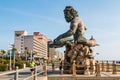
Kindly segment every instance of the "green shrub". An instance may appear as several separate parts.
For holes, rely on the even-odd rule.
[[[7,60],[3,59],[4,64],[9,64],[9,60]]]
[[[16,61],[15,66],[18,66],[19,69],[23,68],[23,62],[17,62]]]
[[[5,64],[0,64],[0,71],[7,71],[8,69],[7,65]]]
[[[11,58],[9,57],[4,57],[4,59],[9,60]]]
[[[30,61],[27,61],[26,63],[25,61],[26,67],[30,67],[29,63],[30,65]]]
[[[9,60],[4,59],[0,59],[0,63],[3,64],[9,64]]]
[[[23,56],[21,56],[21,60],[25,60],[27,59]]]

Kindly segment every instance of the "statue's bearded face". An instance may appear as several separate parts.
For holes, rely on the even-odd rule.
[[[78,17],[77,11],[71,6],[66,6],[66,8],[64,10],[64,16],[66,20],[68,23],[72,21],[75,17]]]
[[[68,23],[72,21],[73,19],[73,17],[71,13],[69,12],[71,11],[65,11],[64,13],[65,19]]]

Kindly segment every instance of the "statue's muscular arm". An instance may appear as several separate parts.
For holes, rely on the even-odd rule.
[[[78,25],[79,24],[75,22],[71,22],[70,29],[66,32],[58,36],[55,40],[60,40],[62,38],[70,37],[71,36],[76,32]]]

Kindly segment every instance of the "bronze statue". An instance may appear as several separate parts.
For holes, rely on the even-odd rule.
[[[91,47],[94,47],[98,45],[96,41],[93,37],[92,35],[90,39],[86,39],[84,36],[85,30],[87,29],[85,25],[78,16],[78,12],[71,6],[66,6],[66,8],[64,10],[64,15],[66,22],[70,23],[70,29],[66,32],[60,35],[55,39],[54,40],[52,44],[50,44],[50,47],[58,48],[61,47],[66,46],[65,55],[64,64],[65,62],[64,67],[64,73],[72,73],[72,68],[71,64],[72,65],[75,60],[76,62],[76,69],[79,70],[83,71],[82,73],[87,74],[89,75],[90,73],[89,68],[90,69],[94,71],[94,69],[95,69],[93,65],[95,64],[94,58],[95,52]],[[73,39],[72,39],[68,37],[73,36]],[[81,73],[81,72],[78,71],[77,73]],[[82,65],[84,67],[79,67]],[[95,73],[93,72],[92,72],[91,73]]]
[[[67,44],[71,44],[71,41],[74,40],[74,42],[77,41],[86,41],[86,38],[84,37],[84,33],[86,29],[86,27],[83,22],[82,22],[78,16],[78,14],[76,10],[71,6],[66,6],[65,10],[64,8],[64,13],[65,19],[69,24],[70,22],[70,29],[66,32],[60,35],[54,40],[53,44],[49,45],[52,47],[61,47]],[[72,34],[74,39],[68,38],[68,37],[72,36]]]

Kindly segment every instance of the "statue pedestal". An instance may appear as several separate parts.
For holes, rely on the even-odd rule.
[[[73,64],[75,60],[75,62],[76,66],[75,64],[76,74],[81,74],[90,75],[90,69],[95,70],[93,69],[94,67],[93,68],[94,63],[94,61],[93,63],[94,59],[91,60],[91,57],[89,55],[90,47],[86,46],[85,46],[82,44],[76,43],[78,44],[73,43],[72,45],[66,46],[65,57],[63,71],[64,74],[72,74],[73,72],[73,66],[74,68]]]

